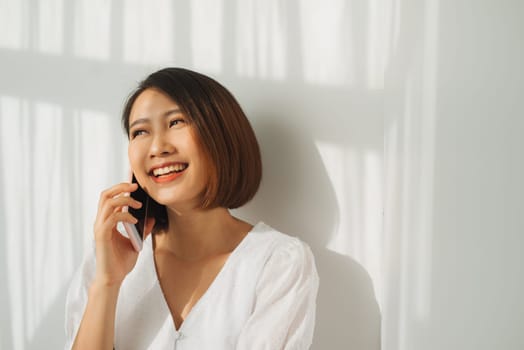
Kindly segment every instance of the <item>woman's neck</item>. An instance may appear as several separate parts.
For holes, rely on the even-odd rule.
[[[166,230],[155,235],[155,251],[167,253],[173,255],[178,259],[188,261],[197,261],[221,254],[230,253],[240,242],[251,229],[251,225],[232,216],[227,209],[221,207],[207,210],[196,209],[183,213],[167,208],[169,225]]]

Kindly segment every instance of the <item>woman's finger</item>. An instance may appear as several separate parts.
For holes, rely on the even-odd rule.
[[[129,206],[133,208],[138,209],[142,207],[142,203],[129,196],[120,196],[109,199],[105,200],[104,204],[102,205],[98,214],[98,219],[103,221],[107,219],[111,214],[118,211],[122,211],[122,207]]]
[[[110,240],[116,227],[118,222],[125,222],[135,224],[139,221],[128,212],[117,212],[112,214],[104,221],[95,226],[95,240]]]
[[[100,212],[102,208],[106,201],[111,199],[121,194],[126,193],[134,192],[139,186],[135,183],[126,183],[124,182],[111,187],[101,192],[99,200],[99,204],[98,211]]]

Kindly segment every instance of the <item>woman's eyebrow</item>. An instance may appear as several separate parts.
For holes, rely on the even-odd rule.
[[[174,108],[163,113],[162,117],[165,118],[170,116],[174,114],[177,114],[182,113],[180,109],[178,108]],[[134,121],[129,125],[129,129],[131,129],[134,125],[142,123],[150,123],[150,119],[146,117],[142,118],[140,118]]]
[[[167,117],[173,114],[178,114],[183,112],[178,108],[174,108],[174,109],[169,110],[164,113],[163,116],[163,117]]]
[[[149,118],[140,118],[136,120],[129,125],[129,129],[130,129],[137,124],[144,123],[148,123],[150,122]]]

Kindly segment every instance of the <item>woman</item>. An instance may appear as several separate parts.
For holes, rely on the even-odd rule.
[[[102,193],[94,227],[95,249],[85,260],[69,289],[66,305],[67,349],[260,349],[308,349],[312,341],[318,280],[313,256],[308,246],[297,238],[283,234],[262,223],[253,225],[232,216],[228,210],[242,206],[256,194],[261,178],[261,164],[259,148],[252,128],[234,97],[219,83],[201,74],[180,68],[167,68],[151,74],[128,99],[122,118],[129,140],[128,154],[131,168],[140,186],[150,197],[152,216],[146,220],[144,232],[153,232],[144,238],[143,248],[139,254],[129,240],[117,231],[117,222],[137,223],[137,219],[121,208],[129,207],[137,209],[144,205],[127,194],[138,190],[138,184],[124,183],[113,186]]]

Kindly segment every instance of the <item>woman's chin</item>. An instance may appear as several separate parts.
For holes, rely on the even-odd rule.
[[[185,212],[193,210],[199,207],[200,202],[196,200],[190,200],[186,199],[184,200],[180,199],[174,200],[173,199],[169,200],[162,200],[161,198],[162,202],[157,202],[160,204],[164,205],[167,209],[172,211],[182,213],[180,212]]]

